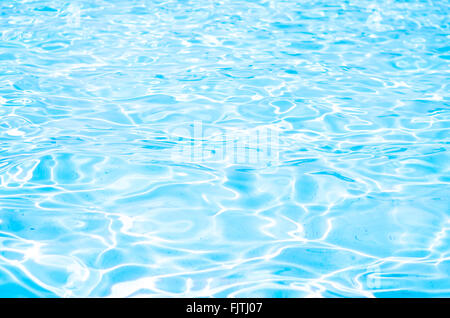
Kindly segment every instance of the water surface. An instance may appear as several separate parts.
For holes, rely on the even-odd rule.
[[[449,3],[444,0],[414,1],[297,1],[232,1],[92,0],[62,1],[4,0],[0,4],[0,297],[421,297],[450,296],[449,62],[450,58]],[[208,156],[222,149],[220,135],[239,135],[262,128],[278,134],[271,153],[251,163],[229,155],[214,161]],[[265,146],[258,141],[252,149],[258,152]],[[201,124],[200,136],[190,133]],[[201,156],[192,155],[191,149],[201,149]]]

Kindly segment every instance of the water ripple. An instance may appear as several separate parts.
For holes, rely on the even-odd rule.
[[[447,1],[280,1],[224,1],[72,0],[1,1],[0,78],[0,297],[206,297],[417,297],[450,296],[449,77],[449,5]],[[229,146],[243,140],[241,152],[228,154]]]

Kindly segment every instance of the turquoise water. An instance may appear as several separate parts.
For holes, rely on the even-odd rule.
[[[88,0],[78,1],[0,1],[0,297],[421,297],[450,296],[449,62],[450,58],[449,2],[443,1],[237,1]]]

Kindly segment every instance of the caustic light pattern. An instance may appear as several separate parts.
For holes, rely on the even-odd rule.
[[[450,297],[449,78],[450,44],[448,0],[342,0],[221,0],[77,0],[73,1],[5,0],[0,5],[0,297]]]

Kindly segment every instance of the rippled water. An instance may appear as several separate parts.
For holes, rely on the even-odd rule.
[[[450,58],[449,1],[324,1],[230,1],[96,0],[62,1],[4,0],[0,5],[0,297],[212,296],[217,297],[299,297],[314,296],[335,297],[450,296],[449,62]],[[272,151],[250,162],[238,156],[209,157],[224,149],[218,135],[234,138],[264,128],[278,137],[269,143]],[[264,145],[259,140],[243,147],[260,153]],[[200,126],[200,135],[191,132]]]

